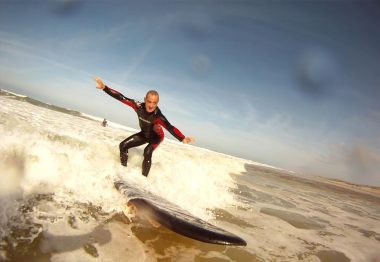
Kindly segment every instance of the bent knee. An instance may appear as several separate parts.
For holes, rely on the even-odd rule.
[[[124,151],[128,149],[128,140],[126,140],[122,141],[119,145],[119,147],[120,151]]]
[[[150,159],[152,156],[153,150],[154,150],[153,146],[149,146],[145,148],[144,151],[144,158]]]

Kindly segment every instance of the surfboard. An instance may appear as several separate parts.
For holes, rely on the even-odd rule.
[[[144,190],[138,188],[122,180],[114,181],[114,185],[116,189],[127,198],[128,204],[136,207],[139,213],[143,212],[144,215],[165,227],[181,235],[203,242],[224,245],[246,246],[246,241],[238,236],[232,233],[211,224],[201,219],[196,217],[189,212],[161,197]]]

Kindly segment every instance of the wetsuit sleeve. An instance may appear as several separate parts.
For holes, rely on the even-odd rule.
[[[131,107],[136,111],[138,107],[138,105],[136,101],[132,99],[125,97],[124,95],[117,91],[108,87],[109,86],[104,86],[106,87],[102,90],[105,92],[109,95],[123,103]]]
[[[171,125],[164,115],[160,114],[162,115],[157,119],[157,123],[162,126],[170,132],[174,137],[180,141],[182,141],[185,137],[175,126]]]

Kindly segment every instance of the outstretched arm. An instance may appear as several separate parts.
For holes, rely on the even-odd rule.
[[[96,76],[95,80],[97,83],[97,88],[102,90],[111,96],[125,104],[131,107],[136,111],[138,106],[135,100],[125,97],[125,96],[117,91],[106,86],[103,82],[101,78],[97,77]]]

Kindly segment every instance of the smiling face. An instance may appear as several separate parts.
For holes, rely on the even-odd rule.
[[[148,113],[154,112],[157,107],[159,100],[159,96],[157,92],[148,92],[145,98],[144,97],[145,104],[145,108]]]

